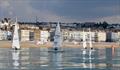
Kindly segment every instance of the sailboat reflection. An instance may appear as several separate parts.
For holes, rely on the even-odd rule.
[[[60,53],[53,53],[53,63],[55,67],[55,68],[59,69],[63,69],[62,66],[62,53],[58,52]]]
[[[86,52],[86,50],[84,50],[82,51],[83,55],[83,61],[82,65],[83,63],[83,68],[87,68],[86,61],[86,56],[85,58]]]
[[[92,50],[89,50],[89,68],[93,68],[92,59],[95,59],[93,58],[92,57]]]
[[[83,50],[83,64],[82,62],[83,68],[90,68],[90,69],[94,67],[94,63],[93,65],[92,60],[95,58],[91,56],[94,54],[93,51],[94,50],[89,50],[89,53],[87,53],[87,50]]]
[[[19,69],[20,63],[19,64],[20,56],[20,51],[18,50],[13,50],[12,52],[12,56],[14,69]]]

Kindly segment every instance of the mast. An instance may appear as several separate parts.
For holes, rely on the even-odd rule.
[[[94,47],[92,45],[92,36],[90,28],[89,31],[89,44],[90,48]]]
[[[86,35],[83,29],[83,48],[85,49],[87,45],[86,42]]]

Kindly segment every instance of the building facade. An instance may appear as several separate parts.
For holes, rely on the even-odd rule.
[[[106,42],[106,32],[102,31],[97,31],[99,32],[95,32],[95,42]]]
[[[107,33],[106,37],[106,41],[109,42],[117,42],[119,40],[119,36],[118,32],[107,32],[106,35]]]
[[[0,40],[7,40],[7,31],[0,30]]]
[[[63,40],[74,41],[72,40],[80,42],[83,41],[83,31],[63,31]],[[85,31],[86,40],[88,41],[89,39],[90,33],[87,31]],[[95,32],[91,32],[92,37],[92,41],[95,41]]]

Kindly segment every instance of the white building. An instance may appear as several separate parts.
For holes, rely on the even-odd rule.
[[[80,37],[81,33],[80,31],[64,31],[62,32],[63,36],[63,40],[68,40],[72,41],[73,40],[80,41],[82,39],[80,38],[81,36]]]
[[[83,37],[83,31],[63,31],[63,38],[64,40],[68,40],[73,41],[73,40],[78,41],[82,41]],[[89,32],[87,31],[85,31],[86,36],[86,40],[89,40]],[[92,36],[92,41],[94,41],[95,36],[95,32],[91,32]]]
[[[47,31],[41,31],[27,30],[21,30],[20,33],[21,36],[20,37],[21,41],[38,41],[47,42],[50,35],[51,34]]]
[[[47,42],[50,35],[51,34],[47,31],[41,31],[40,34],[40,41],[43,42]]]
[[[120,32],[118,32],[118,40],[120,43]]]
[[[70,31],[68,36],[69,40],[75,40],[79,41],[80,39],[80,32],[78,31]]]
[[[4,25],[1,21],[0,23],[0,28],[3,28],[4,26]]]
[[[0,30],[0,40],[7,40],[7,31]]]
[[[20,37],[21,41],[29,41],[29,32],[31,31],[27,30],[21,30],[20,36],[21,35]]]
[[[85,31],[87,41],[89,41],[89,39],[90,33],[87,31]],[[93,41],[95,41],[95,32],[91,32],[92,40]],[[81,34],[81,39],[83,39],[83,31]]]
[[[98,31],[100,32],[95,32],[95,41],[98,42],[106,42],[106,32],[102,31]]]

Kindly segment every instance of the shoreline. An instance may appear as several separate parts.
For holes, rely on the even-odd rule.
[[[34,41],[23,41],[25,42],[20,42],[21,48],[44,48],[42,47],[51,48],[52,46],[52,42],[47,42],[46,44],[40,45],[36,45]],[[93,43],[93,48],[112,48],[110,47],[120,48],[119,44],[118,43],[110,42],[95,42],[97,43]],[[66,47],[64,48],[68,47],[73,48],[82,48],[82,43],[77,44],[71,43],[73,42],[66,43],[64,42],[62,47]],[[10,41],[0,41],[0,48],[11,48],[12,44],[12,42]],[[89,49],[89,46],[88,47]]]

